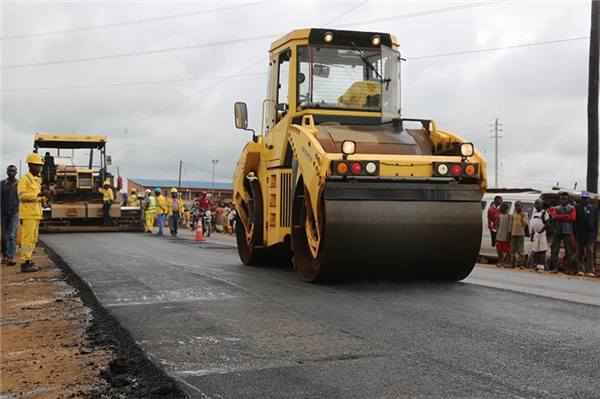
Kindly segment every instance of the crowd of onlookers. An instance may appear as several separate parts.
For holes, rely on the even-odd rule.
[[[560,271],[570,274],[593,277],[600,274],[596,267],[596,243],[598,235],[598,209],[590,200],[590,192],[583,191],[577,204],[567,192],[560,193],[560,203],[556,206],[544,209],[544,202],[540,197],[535,201],[531,220],[523,208],[521,201],[516,201],[513,213],[509,214],[507,206],[500,195],[496,196],[487,214],[492,243],[496,248],[498,256],[498,267],[529,269],[541,272],[547,270],[555,274]],[[532,254],[524,254],[524,240],[527,235],[533,242]],[[560,249],[564,247],[564,256],[559,259]],[[550,260],[546,260],[546,253],[549,249],[551,254]]]

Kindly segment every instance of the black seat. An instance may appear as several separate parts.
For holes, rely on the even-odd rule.
[[[44,164],[42,168],[42,177],[43,181],[49,183],[53,183],[56,179],[56,174],[57,170],[54,161],[54,157],[47,153],[44,159]]]

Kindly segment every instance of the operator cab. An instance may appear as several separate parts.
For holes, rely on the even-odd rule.
[[[309,109],[330,110],[350,110],[382,113],[384,123],[394,118],[398,118],[400,113],[399,94],[399,67],[400,57],[398,52],[384,46],[373,49],[360,49],[356,47],[330,47],[309,45],[297,47],[298,57],[297,92],[298,112]]]

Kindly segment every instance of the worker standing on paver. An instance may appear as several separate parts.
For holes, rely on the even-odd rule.
[[[179,219],[183,214],[184,208],[182,198],[178,197],[176,188],[172,188],[170,191],[171,195],[167,200],[167,205],[169,220],[169,224],[170,232],[171,236],[176,237],[178,232]]]
[[[144,205],[145,205],[145,217],[146,221],[147,233],[152,234],[152,231],[154,222],[154,218],[156,214],[157,209],[156,204],[156,199],[152,195],[151,190],[147,189],[146,192],[146,197]]]
[[[109,181],[104,181],[102,188],[98,188],[99,193],[103,194],[103,206],[102,208],[104,221],[102,227],[117,226],[117,224],[110,214],[110,210],[113,202],[114,202],[114,194],[113,190]]]
[[[127,206],[140,206],[140,200],[137,196],[137,190],[134,188],[132,188],[127,202]]]
[[[17,192],[19,199],[19,215],[22,222],[21,267],[21,272],[35,272],[39,270],[33,263],[32,259],[34,250],[37,245],[40,221],[43,217],[42,208],[42,201],[55,195],[54,190],[42,190],[38,176],[42,170],[43,162],[42,158],[36,153],[28,154],[26,161],[29,167],[29,172],[19,180]]]
[[[156,200],[156,211],[158,226],[159,230],[157,234],[159,235],[163,235],[164,223],[164,218],[167,213],[167,208],[166,201],[165,197],[161,194],[162,190],[158,186],[155,190]]]

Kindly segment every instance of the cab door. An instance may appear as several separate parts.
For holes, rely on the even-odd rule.
[[[288,145],[288,136],[287,138],[289,123],[288,112],[290,105],[291,96],[290,89],[291,85],[290,79],[292,66],[290,61],[292,52],[289,47],[279,52],[272,54],[270,69],[268,100],[265,101],[263,110],[265,117],[264,124],[265,128],[263,133],[265,138],[264,160],[267,162],[267,168],[280,167],[283,163]]]

